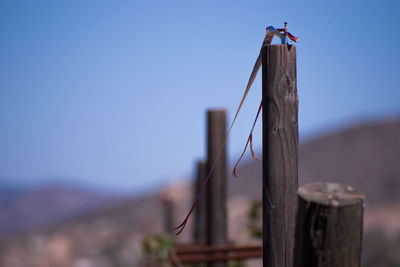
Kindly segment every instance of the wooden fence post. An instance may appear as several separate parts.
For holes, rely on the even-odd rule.
[[[262,77],[263,125],[263,250],[263,267],[293,267],[293,257],[298,178],[297,156],[298,142],[298,102],[296,78],[296,46],[286,45],[267,45],[262,48]]]
[[[200,245],[205,245],[206,243],[207,230],[206,226],[207,210],[207,201],[206,203],[207,188],[204,192],[204,196],[199,199],[194,215],[195,216],[194,220],[194,224],[193,237],[195,244]],[[207,166],[205,161],[197,161],[196,179],[194,185],[194,197],[197,196],[201,188],[201,186],[205,179],[207,174]]]
[[[226,159],[226,147],[224,144],[226,136],[226,110],[209,110],[207,113],[207,171],[208,174],[218,156],[218,159],[214,168],[207,186],[207,245],[225,245],[227,242],[227,209],[226,204],[227,200],[226,191],[226,170],[227,166]],[[216,263],[209,263],[208,266],[217,267],[223,267],[228,265],[224,262],[218,262]]]
[[[300,187],[298,194],[298,206],[296,228],[296,233],[295,256],[296,267],[361,267],[363,205],[364,196],[359,191],[355,190],[350,186],[337,184],[321,183],[314,183]]]
[[[169,193],[163,193],[161,196],[162,208],[164,223],[163,228],[164,226],[164,232],[173,235],[173,230],[175,226],[174,217],[174,204],[172,199],[169,195]]]

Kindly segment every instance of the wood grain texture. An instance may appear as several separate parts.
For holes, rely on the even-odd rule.
[[[227,242],[227,209],[226,180],[226,171],[227,167],[226,156],[226,146],[224,145],[226,136],[226,110],[208,110],[207,115],[207,173],[209,173],[212,165],[217,158],[216,164],[209,181],[207,187],[207,245],[225,245]],[[218,262],[216,263],[209,263],[208,266],[217,267],[223,267],[227,266],[227,262]]]
[[[206,227],[207,209],[206,194],[207,196],[207,189],[204,190],[204,196],[199,199],[197,206],[194,213],[194,220],[193,239],[196,245],[205,245],[206,243],[207,231]],[[197,169],[196,170],[197,175],[196,176],[196,180],[194,184],[194,190],[193,196],[195,197],[197,196],[206,177],[207,173],[207,166],[205,161],[198,161],[196,165]]]
[[[298,180],[298,107],[296,63],[296,47],[288,45],[267,45],[262,48],[262,62],[263,128],[263,266],[274,267],[293,267],[294,238]]]
[[[351,187],[346,185],[323,183],[316,183],[303,186],[299,189],[298,198],[298,206],[296,230],[295,259],[295,266],[302,267],[360,267],[361,265],[363,207],[364,197],[361,193]]]

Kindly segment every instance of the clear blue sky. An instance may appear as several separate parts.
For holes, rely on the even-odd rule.
[[[288,21],[289,32],[301,36],[297,45],[300,135],[304,137],[355,119],[400,114],[400,50],[398,46],[400,37],[399,1],[146,1],[0,1],[0,178],[22,184],[33,184],[56,181],[78,183],[116,190],[140,191],[192,173],[194,162],[205,154],[205,109],[216,107],[227,108],[231,117],[239,102],[268,25],[281,26],[283,21]],[[234,160],[240,153],[256,112],[261,96],[260,79],[258,79],[232,133],[229,144],[230,161]],[[259,126],[255,133],[256,147],[261,148]]]

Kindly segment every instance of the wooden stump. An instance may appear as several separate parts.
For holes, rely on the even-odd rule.
[[[295,261],[294,267],[359,267],[361,266],[363,205],[364,197],[361,193],[351,187],[346,185],[323,183],[313,183],[301,187],[298,192],[298,206],[296,228]]]

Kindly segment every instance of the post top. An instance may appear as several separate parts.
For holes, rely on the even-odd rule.
[[[222,113],[226,114],[227,113],[227,109],[221,108],[209,108],[208,110],[207,108],[207,113],[214,113],[214,114],[218,113]]]
[[[299,196],[308,201],[314,202],[325,205],[330,206],[340,206],[358,204],[364,202],[364,195],[359,191],[353,188],[352,186],[333,183],[313,183],[305,185],[299,188],[298,192]]]
[[[296,54],[296,46],[293,44],[275,44],[271,45],[264,45],[262,48],[262,52],[261,52],[263,55],[269,52],[266,51],[270,51],[270,53],[280,53],[278,52],[287,53],[292,53]]]
[[[286,47],[290,50],[292,48],[297,46],[294,44],[267,44],[262,47],[282,47],[282,48]]]

